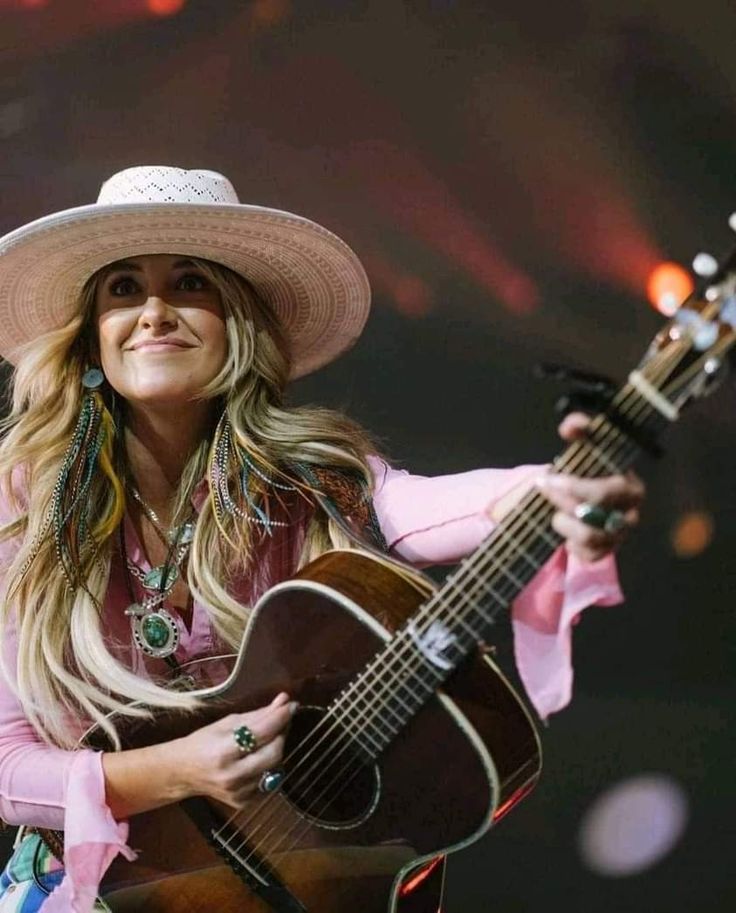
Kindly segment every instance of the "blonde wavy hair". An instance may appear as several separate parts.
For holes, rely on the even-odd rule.
[[[107,650],[102,622],[116,532],[124,510],[124,489],[120,479],[126,469],[123,436],[112,425],[91,483],[89,524],[97,546],[83,570],[82,585],[70,587],[60,565],[48,519],[54,488],[78,420],[83,394],[81,378],[95,352],[94,302],[102,270],[84,288],[78,313],[64,326],[40,337],[25,348],[14,372],[11,411],[0,427],[0,490],[11,511],[0,531],[0,549],[6,554],[4,587],[0,602],[0,635],[14,629],[18,645],[17,667],[4,671],[34,729],[49,743],[68,748],[76,746],[81,725],[98,723],[116,746],[120,746],[116,726],[106,715],[139,716],[152,712],[146,708],[194,708],[197,699],[136,675]],[[254,461],[276,475],[295,462],[353,470],[370,486],[371,477],[365,456],[373,448],[365,432],[348,418],[325,408],[286,405],[283,396],[290,369],[286,344],[275,315],[244,279],[226,268],[205,260],[193,261],[219,290],[225,314],[228,354],[224,366],[201,395],[213,402],[213,413],[222,410],[231,423],[233,439]],[[237,648],[250,610],[228,593],[227,582],[246,568],[257,547],[249,525],[234,518],[218,519],[211,496],[199,513],[188,563],[188,583],[192,594],[208,608],[215,629],[224,643]],[[194,487],[206,475],[215,448],[211,437],[198,444],[181,475],[174,511],[175,520],[185,514]],[[349,545],[342,530],[317,510],[307,529],[301,560],[302,564],[328,548]],[[115,411],[118,423],[124,420],[124,409]]]

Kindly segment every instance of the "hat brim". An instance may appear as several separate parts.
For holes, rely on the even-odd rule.
[[[326,365],[354,344],[363,329],[370,308],[370,289],[364,269],[354,252],[337,236],[312,221],[284,211],[244,204],[133,203],[105,206],[95,204],[59,212],[23,226],[0,239],[0,356],[14,364],[20,347],[45,332],[63,326],[78,310],[82,287],[97,270],[114,261],[144,254],[171,254],[203,258],[225,265],[247,279],[277,314],[290,348],[293,379]]]

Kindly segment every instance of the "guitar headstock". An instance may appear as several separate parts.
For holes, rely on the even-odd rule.
[[[628,379],[664,418],[675,420],[684,406],[712,391],[727,371],[729,352],[736,342],[736,249],[719,262],[709,254],[698,254],[693,261],[693,269],[699,279],[696,289],[680,306],[653,341],[637,370]],[[736,231],[736,213],[730,219],[730,226]]]

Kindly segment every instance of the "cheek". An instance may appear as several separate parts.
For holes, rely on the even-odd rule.
[[[96,343],[101,367],[108,378],[114,384],[114,379],[121,369],[121,345],[125,338],[125,328],[119,316],[111,314],[103,314],[98,318]]]
[[[205,337],[209,343],[208,347],[212,354],[212,358],[218,362],[218,370],[226,360],[228,351],[228,341],[225,320],[218,315],[213,314],[208,316],[207,325],[204,329]]]
[[[100,359],[104,367],[105,363],[109,363],[115,347],[113,341],[114,337],[113,332],[113,328],[110,320],[103,316],[97,319],[97,346]]]

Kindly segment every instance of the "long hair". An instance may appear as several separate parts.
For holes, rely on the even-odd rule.
[[[27,718],[46,741],[65,748],[76,745],[81,724],[98,723],[119,746],[116,728],[106,717],[110,712],[130,716],[149,714],[149,708],[193,708],[197,699],[134,674],[107,649],[102,622],[116,533],[124,507],[124,488],[114,476],[125,472],[124,441],[120,426],[108,435],[90,483],[88,525],[98,536],[77,585],[71,585],[61,566],[48,520],[55,486],[77,423],[84,393],[81,380],[96,345],[94,330],[94,304],[99,277],[97,273],[84,288],[77,315],[61,328],[45,334],[25,347],[13,375],[11,411],[0,427],[0,492],[11,511],[0,531],[0,549],[5,577],[0,603],[0,637],[14,630],[18,646],[16,669],[5,669],[5,678],[16,691]],[[195,262],[219,291],[225,315],[228,351],[224,366],[201,394],[230,421],[233,440],[257,464],[278,477],[296,463],[353,470],[368,486],[372,482],[365,455],[372,449],[365,431],[344,416],[325,408],[286,405],[283,397],[290,370],[288,348],[275,315],[245,280],[225,267],[201,259]],[[206,606],[218,636],[233,648],[241,641],[249,610],[229,591],[226,583],[246,570],[258,547],[251,525],[229,517],[225,528],[210,495],[199,513],[188,563],[188,583],[192,594]],[[193,492],[214,458],[214,439],[203,439],[191,455],[180,478],[173,517],[184,515]],[[310,560],[328,547],[348,545],[340,529],[316,510],[307,526],[301,561]],[[124,423],[124,404],[114,413],[118,424]]]

